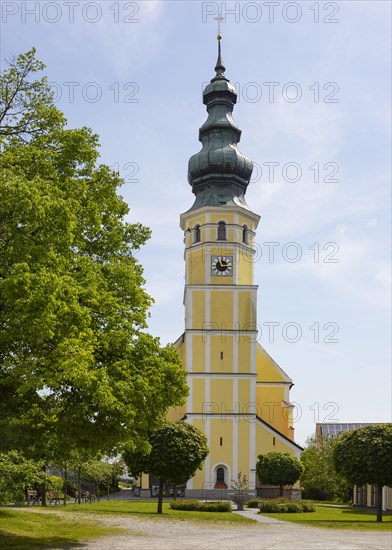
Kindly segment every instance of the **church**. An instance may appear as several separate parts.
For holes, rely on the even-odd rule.
[[[203,92],[203,102],[207,107],[208,118],[199,131],[199,139],[203,148],[189,159],[188,179],[195,197],[193,205],[180,216],[180,226],[184,233],[185,257],[185,287],[184,292],[185,330],[175,344],[187,376],[189,395],[185,405],[169,411],[168,419],[172,421],[185,420],[202,430],[207,437],[210,451],[203,468],[187,483],[185,497],[204,497],[209,490],[230,488],[231,480],[237,479],[238,473],[245,474],[252,490],[257,488],[256,467],[258,455],[270,452],[284,452],[299,458],[302,448],[294,442],[293,407],[290,402],[289,392],[293,384],[292,380],[258,342],[257,319],[257,296],[258,286],[254,284],[254,241],[260,217],[250,209],[245,200],[245,194],[253,171],[253,162],[240,152],[237,145],[241,136],[241,129],[236,125],[232,114],[237,98],[236,90],[226,76],[221,54],[221,36],[218,34],[218,58],[214,76]],[[146,494],[151,483],[144,479],[143,486]]]

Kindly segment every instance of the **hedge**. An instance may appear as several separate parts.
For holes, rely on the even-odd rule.
[[[306,501],[298,501],[288,500],[284,501],[280,499],[281,500],[275,500],[265,501],[259,502],[258,506],[261,513],[296,513],[311,512],[315,512],[315,508],[312,502]]]
[[[170,503],[170,508],[176,510],[194,511],[209,512],[231,512],[232,510],[231,503],[226,501],[217,503],[201,502],[197,500],[178,500]]]

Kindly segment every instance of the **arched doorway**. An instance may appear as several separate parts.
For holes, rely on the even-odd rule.
[[[228,474],[227,469],[226,467],[222,465],[218,465],[215,469],[214,476],[214,483],[215,481],[214,488],[217,489],[227,489]]]

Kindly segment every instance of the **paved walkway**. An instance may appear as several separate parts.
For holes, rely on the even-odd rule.
[[[130,534],[126,536],[110,536],[88,543],[83,547],[93,550],[215,550],[342,550],[392,550],[392,532],[351,531],[306,527],[272,518],[264,517],[257,514],[257,509],[237,513],[256,519],[257,523],[245,525],[224,525],[220,523],[199,524],[178,519],[174,520],[165,518],[144,519],[127,517],[109,518],[99,518],[109,525],[130,529]]]

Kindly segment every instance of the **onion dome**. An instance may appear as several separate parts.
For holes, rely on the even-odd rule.
[[[216,75],[206,87],[203,93],[203,103],[207,106],[208,118],[199,131],[199,140],[202,144],[202,150],[191,157],[188,166],[188,180],[196,197],[192,210],[204,206],[235,205],[247,208],[244,196],[253,170],[253,162],[239,151],[237,144],[240,140],[241,131],[234,121],[232,112],[237,99],[237,94],[235,88],[225,76],[225,69],[221,55],[220,35],[218,35],[218,59],[215,69]]]

